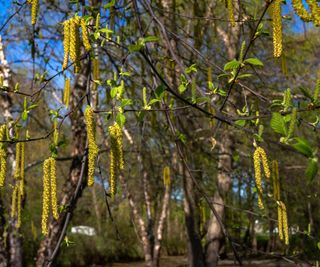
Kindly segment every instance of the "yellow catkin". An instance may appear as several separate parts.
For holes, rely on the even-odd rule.
[[[75,17],[70,20],[70,57],[74,64],[74,67],[75,73],[78,73],[80,69],[80,35],[79,30],[78,17]]]
[[[115,125],[116,131],[117,149],[118,149],[119,157],[118,161],[119,169],[122,170],[124,169],[124,165],[123,148],[123,136],[121,127],[116,123]]]
[[[315,0],[306,0],[306,1],[309,6],[311,13],[313,21],[315,25],[316,26],[320,26],[320,8],[318,2]]]
[[[165,168],[164,166],[163,173],[163,179],[164,185],[165,187],[169,187],[171,182],[170,175],[170,168],[171,167],[167,166]]]
[[[93,90],[96,90],[98,86],[99,85],[95,82],[100,80],[100,65],[99,60],[98,58],[94,58],[93,61],[93,77],[94,83]]]
[[[123,149],[122,138],[122,131],[120,127],[117,123],[114,123],[113,125],[109,127],[110,139],[111,146],[110,153],[110,172],[109,176],[110,194],[113,199],[116,193],[117,176],[117,172],[124,169]]]
[[[70,84],[70,80],[68,77],[66,80],[65,78],[64,89],[64,94],[63,101],[66,108],[68,108],[70,101],[70,90],[71,86]]]
[[[6,159],[7,157],[5,145],[4,143],[0,143],[0,187],[3,187],[5,183],[6,174],[7,164]],[[1,127],[0,125],[0,141],[4,141],[5,139],[7,129],[6,125],[2,125]]]
[[[112,199],[113,199],[116,193],[117,186],[116,181],[116,166],[114,153],[111,147],[110,154],[110,166],[109,177],[109,181],[110,195]],[[112,142],[111,140],[111,144],[112,146]]]
[[[22,179],[19,183],[19,191],[21,192],[19,192],[21,196],[24,196],[24,179]]]
[[[82,35],[83,43],[84,46],[87,51],[91,50],[91,46],[90,42],[89,35],[87,28],[86,23],[84,18],[81,18],[80,23],[82,31]]]
[[[24,179],[24,175],[25,161],[25,143],[23,142],[21,143],[20,144],[20,179],[22,180]]]
[[[228,14],[229,20],[232,27],[235,27],[236,23],[235,22],[234,11],[233,4],[232,0],[227,0],[227,4]]]
[[[270,170],[268,161],[267,156],[265,151],[262,147],[258,147],[257,149],[259,152],[260,158],[261,156],[261,160],[263,167],[264,173],[267,179],[269,179],[271,174],[270,175]]]
[[[92,186],[94,183],[95,165],[96,159],[98,155],[99,150],[95,139],[95,128],[93,116],[94,112],[92,108],[93,107],[88,106],[85,110],[84,114],[87,132],[88,144],[88,186]]]
[[[11,208],[11,217],[14,218],[17,212],[17,208],[16,210],[17,204],[17,199],[18,187],[16,186],[15,185],[12,193]]]
[[[273,34],[274,58],[275,57],[280,57],[282,52],[282,23],[281,8],[282,0],[275,0],[273,6],[272,18]]]
[[[17,196],[17,219],[16,228],[20,228],[21,224],[21,212],[22,206],[21,208],[22,202],[22,196],[20,192],[20,186],[18,185],[16,185],[17,189],[17,194],[16,192]],[[21,184],[21,181],[20,182]]]
[[[50,162],[50,183],[51,189],[50,187],[51,197],[51,205],[53,217],[57,220],[59,217],[58,211],[57,196],[57,186],[56,182],[57,178],[56,173],[56,160],[52,157],[49,158]]]
[[[20,174],[21,174],[20,170],[21,160],[21,143],[17,143],[16,146],[16,150],[15,165],[15,169],[14,176],[16,179],[20,179]]]
[[[280,200],[280,184],[279,177],[278,162],[275,160],[273,160],[272,163],[272,168],[273,186],[273,192],[275,200]]]
[[[263,190],[262,189],[261,173],[260,156],[260,152],[259,147],[257,147],[254,153],[253,157],[254,165],[255,177],[257,190],[258,196],[258,205],[260,209],[264,209],[264,206],[262,200],[262,194]]]
[[[37,21],[38,12],[39,8],[39,0],[32,0],[31,5],[31,15],[32,25],[35,25]]]
[[[303,0],[292,0],[292,5],[297,15],[304,21],[308,22],[312,21],[312,17],[304,7],[302,1]]]
[[[64,56],[62,68],[63,70],[67,68],[68,64],[68,61],[70,49],[70,20],[68,20],[64,22],[64,38],[63,42],[64,50]]]
[[[287,213],[286,206],[281,200],[280,203],[282,215],[282,223],[284,239],[286,245],[290,244],[289,243],[289,239],[288,226]]]
[[[279,239],[282,240],[283,240],[284,236],[283,229],[283,220],[282,216],[281,201],[276,202],[278,203],[278,229]]]
[[[49,234],[48,233],[48,220],[49,214],[50,194],[50,159],[48,159],[44,161],[43,168],[43,196],[42,219],[42,224],[41,222],[42,229],[42,233],[45,235]]]

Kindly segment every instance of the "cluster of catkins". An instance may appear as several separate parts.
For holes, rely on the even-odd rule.
[[[62,69],[66,69],[68,65],[69,54],[74,64],[75,73],[78,73],[80,69],[80,27],[82,31],[82,39],[84,47],[88,51],[92,48],[89,39],[89,34],[86,25],[85,19],[78,16],[74,16],[74,17],[64,22],[64,38],[63,42],[64,46],[64,57]]]
[[[52,157],[50,157],[44,161],[43,168],[43,196],[42,219],[42,224],[41,222],[42,229],[42,233],[45,235],[49,234],[48,233],[48,220],[50,209],[50,204],[51,202],[51,207],[53,218],[57,220],[59,217],[57,200],[56,169],[56,160]]]
[[[287,213],[285,204],[281,201],[280,196],[280,186],[278,166],[278,161],[272,161],[272,171],[274,198],[276,201],[278,208],[278,226],[279,236],[280,240],[284,240],[286,245],[290,244],[289,243],[288,224],[287,217]],[[269,179],[271,175],[268,161],[266,153],[263,148],[258,146],[256,148],[253,156],[256,185],[258,197],[258,205],[260,209],[264,209],[263,200],[262,202],[263,190],[262,184],[261,163],[263,167],[264,173],[266,178]]]

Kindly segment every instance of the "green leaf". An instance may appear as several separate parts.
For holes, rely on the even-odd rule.
[[[309,158],[313,156],[313,150],[310,144],[305,140],[297,137],[297,138],[294,139],[298,142],[294,144],[291,146],[301,153],[307,157],[309,157]]]
[[[159,41],[159,37],[155,36],[148,36],[144,38],[143,38],[142,42],[144,43],[153,42],[158,42]]]
[[[270,122],[270,126],[275,132],[280,134],[284,136],[288,135],[287,134],[287,129],[286,124],[284,120],[284,119],[280,113],[278,113],[274,112],[276,113],[272,113],[272,117]]]
[[[115,87],[111,89],[110,94],[111,98],[113,98],[117,95],[118,89],[118,87]]]
[[[255,58],[249,58],[245,60],[244,63],[247,63],[251,65],[258,66],[264,66],[264,65],[259,59]]]
[[[26,110],[25,109],[22,113],[21,117],[23,121],[26,121],[28,118],[28,111]]]
[[[156,97],[156,98],[160,100],[162,98],[165,91],[165,86],[162,84],[160,85],[155,89],[154,93]]]
[[[310,159],[309,159],[307,167],[305,171],[306,179],[307,177],[309,181],[312,182],[316,175],[318,171],[318,158],[312,158]]]
[[[155,103],[161,101],[157,99],[151,99],[149,103],[147,104],[150,105],[151,105]]]
[[[197,70],[196,64],[192,64],[192,65],[185,69],[185,73],[188,74],[193,73],[191,72],[195,72],[196,74]]]
[[[118,113],[116,118],[116,122],[118,123],[120,127],[123,127],[125,123],[126,119],[125,115],[121,113]]]
[[[123,107],[127,106],[132,105],[133,101],[130,99],[122,99],[121,102],[121,107]]]
[[[225,64],[224,69],[226,71],[238,68],[240,66],[240,62],[235,59],[233,59],[233,60]]]
[[[141,44],[132,44],[128,46],[128,49],[130,53],[137,52],[141,50],[144,46]]]
[[[246,120],[238,120],[234,122],[236,123],[235,124],[240,126],[243,127],[246,125]]]

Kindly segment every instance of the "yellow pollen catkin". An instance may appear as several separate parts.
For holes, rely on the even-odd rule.
[[[16,146],[16,151],[15,164],[15,168],[14,177],[17,179],[21,178],[20,177],[21,171],[20,173],[21,155],[21,143],[17,143]]]
[[[93,76],[94,84],[93,89],[95,92],[96,88],[97,90],[98,84],[99,83],[95,82],[100,80],[100,65],[99,60],[98,58],[94,58],[93,61]]]
[[[83,43],[84,46],[87,51],[91,50],[91,47],[89,35],[86,25],[85,19],[83,18],[81,18],[80,23],[82,31],[82,35]]]
[[[111,139],[110,144],[111,142],[110,157],[110,172],[109,176],[110,194],[113,199],[116,193],[117,175],[118,171],[123,170],[124,168],[123,148],[122,139],[122,130],[120,126],[116,123],[113,124],[113,125],[109,127],[110,139]]]
[[[22,196],[20,192],[20,186],[16,185],[17,189],[17,194],[16,192],[17,196],[17,221],[16,228],[20,228],[21,224],[21,210],[22,206],[21,208],[22,202]],[[20,183],[22,182],[21,180]]]
[[[281,8],[282,0],[275,0],[273,6],[272,18],[273,34],[274,58],[275,57],[280,57],[282,52],[282,25]]]
[[[15,186],[12,193],[11,208],[11,217],[14,218],[17,212],[16,205],[17,207],[17,198],[18,188],[19,187]]]
[[[297,15],[304,21],[308,22],[312,21],[312,17],[304,7],[302,1],[303,0],[292,0],[292,5]]]
[[[43,167],[43,198],[42,217],[42,224],[41,222],[42,229],[42,233],[45,235],[49,234],[48,233],[48,220],[49,214],[50,194],[50,159],[46,159],[44,162]]]
[[[99,151],[95,138],[95,128],[93,116],[94,112],[92,108],[93,107],[88,106],[85,111],[84,116],[87,130],[88,146],[88,186],[92,186],[94,184],[95,164]]]
[[[282,215],[282,223],[284,238],[285,244],[288,245],[289,243],[289,239],[288,226],[287,215],[286,206],[281,200],[280,203]]]
[[[79,18],[75,17],[70,20],[70,57],[74,64],[74,69],[75,73],[78,73],[80,69],[80,35],[79,30],[78,19]]]
[[[50,187],[51,197],[51,205],[53,217],[57,220],[59,218],[57,200],[57,188],[56,179],[57,181],[56,172],[56,160],[52,157],[49,158],[50,162],[50,183],[51,189]]]
[[[320,8],[318,2],[315,0],[306,0],[306,1],[309,6],[311,13],[313,21],[315,25],[316,26],[320,26]]]
[[[20,154],[20,179],[23,180],[24,180],[24,176],[25,160],[25,143],[23,142],[21,143],[20,144],[20,151],[21,149]]]
[[[37,21],[38,12],[39,8],[39,0],[32,0],[31,3],[31,13],[32,25],[35,25]]]
[[[170,175],[170,170],[169,166],[165,166],[167,167],[164,167],[163,172],[163,179],[164,185],[165,187],[169,187],[171,182]]]
[[[261,161],[263,166],[264,173],[267,179],[269,179],[271,174],[270,175],[270,170],[267,157],[266,153],[264,149],[260,147],[256,148],[258,149],[260,157],[261,157]]]
[[[62,70],[66,69],[68,65],[68,61],[70,49],[70,20],[68,20],[64,22],[64,38],[63,42],[64,48],[64,56]]]
[[[235,22],[234,11],[233,4],[232,0],[227,0],[227,4],[228,14],[229,20],[232,27],[235,27],[236,23]]]
[[[68,78],[69,79],[65,79],[64,88],[64,92],[63,101],[66,108],[68,108],[70,101],[70,79]]]
[[[282,240],[283,240],[284,236],[283,229],[283,220],[282,216],[281,201],[276,202],[278,203],[278,229],[279,239]]]
[[[7,164],[6,160],[7,156],[5,145],[4,143],[0,143],[0,187],[3,187],[5,183],[6,174]],[[0,141],[4,141],[5,139],[7,129],[6,125],[2,125],[0,128]]]
[[[255,151],[253,156],[254,164],[255,177],[258,196],[258,205],[260,209],[263,209],[264,207],[262,200],[263,191],[262,186],[261,164],[262,162],[264,173],[267,179],[269,179],[271,174],[270,175],[270,171],[267,156],[265,150],[261,147],[257,147]]]

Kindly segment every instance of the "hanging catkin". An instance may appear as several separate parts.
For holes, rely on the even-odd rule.
[[[16,150],[15,167],[14,176],[15,178],[20,180],[24,179],[24,174],[25,156],[25,146],[24,142],[20,142],[16,144]]]
[[[281,200],[280,203],[282,214],[282,223],[284,238],[285,244],[288,245],[289,243],[289,239],[288,226],[287,213],[286,206]]]
[[[163,170],[163,179],[164,185],[166,188],[170,186],[171,181],[170,176],[170,168],[169,166],[165,166]]]
[[[3,142],[1,142],[0,145],[0,187],[3,187],[5,183],[6,174],[7,164],[6,160],[7,156],[5,145]],[[0,128],[0,141],[3,141],[5,140],[6,133],[7,129],[6,125],[1,125]]]
[[[88,145],[88,186],[92,186],[94,183],[95,163],[99,151],[95,138],[95,128],[93,115],[93,111],[92,107],[88,106],[87,107],[84,114],[87,131]]]
[[[75,17],[70,20],[70,57],[74,64],[74,69],[75,73],[78,73],[80,69],[80,39],[79,26],[78,21],[79,23],[79,17]]]
[[[261,165],[262,162],[262,164],[265,176],[268,180],[270,177],[270,172],[269,165],[267,157],[265,150],[261,147],[257,147],[255,150],[253,157],[254,165],[255,177],[256,181],[256,185],[258,193],[258,205],[260,209],[263,209],[264,207],[262,199],[263,192],[262,185]]]
[[[85,19],[83,18],[81,18],[80,21],[80,23],[82,31],[83,44],[85,48],[87,51],[91,50],[91,46],[90,42],[89,35],[86,25]]]
[[[70,80],[68,77],[66,80],[65,78],[64,87],[64,94],[63,101],[66,108],[68,108],[70,101],[70,91],[71,87],[70,84]]]
[[[318,2],[315,0],[306,0],[307,4],[308,3],[311,13],[313,21],[315,25],[316,26],[320,26],[320,8]]]
[[[42,224],[41,222],[42,230],[42,234],[47,235],[48,233],[48,221],[50,205],[50,159],[46,159],[44,162],[43,167],[43,197],[42,216]]]
[[[70,49],[70,20],[66,20],[64,23],[64,38],[63,42],[64,48],[64,52],[63,67],[62,65],[63,70],[67,68],[68,64],[68,61]]]
[[[292,0],[292,5],[297,15],[304,21],[308,22],[312,21],[312,17],[304,7],[302,1],[303,0]]]
[[[52,157],[49,158],[50,162],[50,183],[51,201],[51,205],[53,217],[57,220],[59,217],[58,211],[57,196],[57,188],[56,179],[57,181],[56,172],[56,160]]]
[[[283,240],[284,236],[283,229],[283,223],[282,212],[281,201],[279,201],[277,202],[278,206],[278,229],[279,239],[282,240]]]
[[[38,12],[39,8],[39,0],[32,0],[31,3],[31,15],[32,25],[35,25],[37,21]]]
[[[97,89],[98,85],[97,81],[101,80],[100,79],[100,66],[99,57],[98,59],[97,57],[93,59],[93,78],[94,82],[93,89],[95,91]]]
[[[59,217],[58,210],[57,197],[56,174],[56,162],[54,158],[50,157],[44,161],[43,168],[43,196],[42,219],[42,233],[45,235],[49,234],[48,233],[48,220],[50,208],[50,204],[51,202],[51,207],[53,218],[57,220]]]
[[[115,122],[112,126],[109,127],[110,141],[111,146],[110,153],[110,172],[109,176],[110,194],[113,199],[115,195],[117,188],[117,172],[124,169],[123,146],[122,143],[122,131],[120,126]]]
[[[235,22],[234,10],[233,6],[233,2],[232,1],[234,0],[227,0],[227,4],[228,14],[229,21],[232,27],[235,27],[236,23]]]
[[[274,53],[274,57],[280,57],[282,52],[282,25],[281,8],[282,0],[275,0],[273,6],[272,18],[273,32],[273,39]]]

